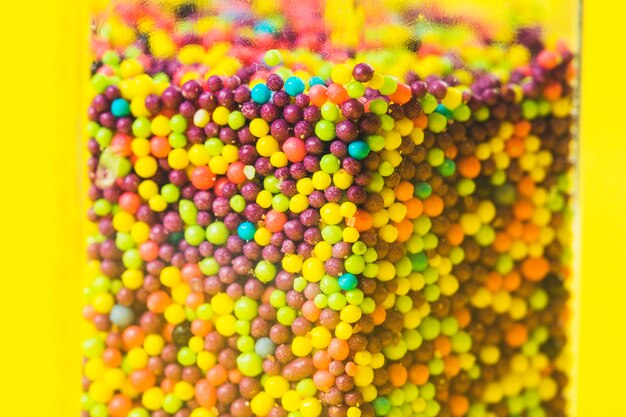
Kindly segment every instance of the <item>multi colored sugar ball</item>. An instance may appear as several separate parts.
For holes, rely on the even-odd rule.
[[[117,2],[95,16],[91,86],[95,92],[87,113],[90,231],[83,314],[88,328],[84,340],[83,417],[566,417],[568,291],[570,244],[570,189],[574,56],[563,43],[546,43],[535,29],[519,28],[515,34],[483,36],[438,18],[415,24],[419,38],[406,38],[397,25],[419,12],[406,5],[398,10],[373,3],[363,12],[379,16],[377,23],[358,28],[359,10],[303,2],[252,1],[249,6],[153,0]]]

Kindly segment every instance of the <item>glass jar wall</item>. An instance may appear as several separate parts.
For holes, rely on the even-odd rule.
[[[90,232],[84,315],[86,319],[83,412],[85,416],[176,417],[368,417],[381,416],[558,417],[570,415],[565,394],[573,378],[569,359],[572,281],[572,183],[574,168],[577,4],[573,3],[457,1],[330,0],[326,1],[117,1],[101,3],[93,12],[91,97],[86,132]]]

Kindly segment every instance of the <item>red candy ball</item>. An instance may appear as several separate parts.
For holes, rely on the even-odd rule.
[[[306,149],[304,141],[295,137],[289,137],[283,144],[283,151],[289,161],[294,163],[303,161],[306,155]]]
[[[200,190],[207,190],[213,187],[215,183],[216,177],[211,171],[208,166],[201,166],[194,168],[191,174],[191,181],[194,187]]]

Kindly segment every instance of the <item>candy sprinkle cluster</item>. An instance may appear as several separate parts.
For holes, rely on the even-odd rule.
[[[320,25],[306,25],[309,17],[267,7],[265,2],[252,2],[252,8],[207,11],[187,2],[170,9],[150,1],[112,5],[94,35],[93,100],[88,110],[90,219],[95,226],[88,245],[89,258],[84,313],[89,329],[84,342],[83,417],[100,417],[564,417],[567,364],[562,355],[566,339],[569,230],[569,189],[573,56],[562,44],[545,45],[534,29],[521,29],[512,43],[492,43],[477,36],[449,51],[428,38],[382,48],[366,36],[358,48],[339,47],[331,39],[349,28],[318,12]],[[391,21],[377,29],[398,32]],[[325,33],[334,24],[341,32]]]

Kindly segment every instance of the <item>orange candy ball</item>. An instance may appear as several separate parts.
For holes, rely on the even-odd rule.
[[[132,402],[126,395],[118,394],[113,396],[109,403],[107,408],[110,416],[113,417],[126,417],[132,408]]]
[[[194,396],[196,400],[202,407],[210,409],[216,404],[217,397],[215,387],[208,379],[202,379],[197,381],[194,388]]]
[[[193,169],[191,175],[190,179],[193,186],[200,190],[207,190],[213,187],[215,183],[216,177],[211,171],[208,166],[200,166]]]
[[[286,214],[275,210],[270,210],[267,214],[265,220],[265,225],[268,230],[273,233],[280,232],[283,230],[284,225],[288,219]]]
[[[286,156],[289,161],[294,163],[303,161],[306,155],[306,149],[304,141],[295,137],[290,137],[282,144],[282,149]]]

